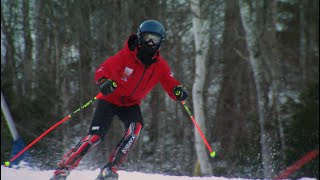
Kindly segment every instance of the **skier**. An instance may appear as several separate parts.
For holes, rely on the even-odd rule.
[[[104,139],[112,122],[113,116],[117,115],[126,128],[126,132],[121,140],[111,153],[106,163],[101,169],[100,173],[96,180],[109,180],[118,179],[117,169],[121,166],[131,147],[138,137],[143,126],[143,120],[140,107],[141,101],[153,88],[159,82],[171,98],[175,100],[183,101],[187,98],[188,94],[181,84],[174,78],[166,61],[160,54],[159,50],[166,37],[166,33],[162,24],[155,20],[148,20],[141,23],[136,34],[130,35],[123,49],[113,56],[105,60],[96,70],[94,77],[99,91],[104,95],[98,101],[91,123],[88,134],[73,148],[66,154],[58,164],[58,168],[55,171],[52,180],[65,180],[72,170],[77,167],[81,160],[91,147],[95,146]]]

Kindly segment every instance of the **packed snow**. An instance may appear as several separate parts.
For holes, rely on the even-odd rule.
[[[1,166],[1,179],[4,180],[49,180],[53,173],[53,170],[39,171],[41,170],[34,170],[30,168],[23,168],[17,169]],[[245,179],[237,178],[212,177],[197,177],[177,176],[172,176],[157,174],[147,174],[136,172],[131,172],[119,171],[119,180],[243,180]],[[98,169],[94,171],[86,170],[73,170],[69,176],[67,180],[94,180],[97,176],[100,170]],[[310,178],[303,178],[299,180],[315,180]]]
[[[53,173],[53,170],[43,171],[37,171],[30,169],[16,169],[4,167],[2,165],[1,170],[1,179],[4,180],[41,180],[50,179]],[[173,176],[169,176],[157,174],[147,174],[136,172],[131,172],[119,171],[119,180],[224,180],[228,178],[210,177],[204,177],[200,178],[200,177]],[[98,169],[94,171],[86,170],[80,171],[82,170],[76,170],[72,171],[68,178],[68,180],[94,180],[97,176],[99,172],[99,169]]]

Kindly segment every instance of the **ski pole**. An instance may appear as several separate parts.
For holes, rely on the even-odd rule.
[[[5,166],[9,166],[11,162],[13,162],[15,160],[27,150],[41,139],[54,129],[69,119],[75,114],[84,109],[91,104],[96,100],[102,96],[102,93],[97,94],[95,97],[79,108],[70,114],[65,117],[61,120],[52,126],[37,138],[22,150],[18,153],[12,158],[8,161],[5,162]]]
[[[187,112],[196,128],[205,144],[210,153],[210,157],[213,157],[211,158],[215,157],[216,153],[217,152],[213,151],[207,140],[199,126],[196,121],[192,113],[186,104],[185,101],[181,101],[181,102],[183,106]]]

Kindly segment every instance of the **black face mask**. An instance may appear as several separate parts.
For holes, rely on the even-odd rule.
[[[145,65],[148,66],[154,63],[155,62],[156,62],[155,56],[159,48],[158,46],[153,46],[146,44],[144,44],[140,47],[139,48],[137,54],[138,59],[142,61],[141,62]]]

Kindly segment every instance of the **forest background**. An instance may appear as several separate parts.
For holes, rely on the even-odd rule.
[[[319,0],[313,0],[200,0],[124,0],[1,0],[1,90],[8,104],[16,126],[21,137],[28,143],[32,141],[52,125],[94,97],[98,92],[93,77],[95,69],[106,59],[121,49],[129,35],[136,32],[140,23],[148,19],[159,20],[167,30],[167,38],[161,49],[161,53],[168,61],[175,76],[190,92],[186,102],[195,115],[210,144],[217,153],[214,159],[200,153],[206,150],[202,142],[198,142],[194,127],[180,103],[171,100],[158,85],[141,104],[145,124],[142,134],[131,151],[123,168],[127,170],[178,175],[210,175],[231,177],[257,178],[274,176],[308,152],[319,148]],[[62,156],[84,136],[87,132],[95,105],[94,103],[48,135],[30,149],[33,165],[42,169],[53,169]],[[125,132],[119,121],[114,121],[111,130],[102,143],[83,159],[79,167],[94,169],[100,167],[106,160],[108,154]],[[1,163],[9,159],[13,141],[2,113],[1,118]],[[303,177],[319,177],[319,157],[292,174],[292,178]]]

